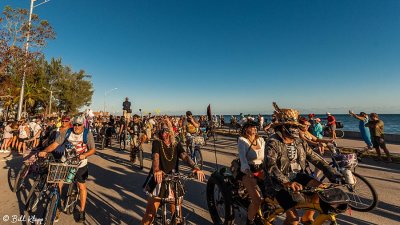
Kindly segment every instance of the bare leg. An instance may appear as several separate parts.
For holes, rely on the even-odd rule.
[[[283,224],[284,225],[298,225],[298,223],[299,217],[295,208],[293,208],[286,211],[286,218]]]
[[[314,220],[314,216],[315,212],[312,210],[307,210],[302,217],[302,221],[312,221]],[[317,187],[321,185],[321,183],[319,181],[315,180],[311,180],[307,185],[307,187]],[[319,198],[318,195],[314,194],[311,198],[306,198],[306,201],[314,203],[318,203],[319,202]]]
[[[156,215],[157,209],[159,208],[160,204],[160,199],[150,198],[149,197],[148,201],[145,214],[143,217],[142,222],[141,220],[141,225],[150,225],[153,221]]]
[[[85,211],[86,200],[87,196],[87,191],[85,183],[79,183],[78,181],[78,186],[80,190],[80,211],[83,212]]]

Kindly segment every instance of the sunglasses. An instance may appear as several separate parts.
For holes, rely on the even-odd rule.
[[[71,122],[67,120],[63,121],[61,122]]]
[[[73,126],[82,126],[84,124],[73,124]]]

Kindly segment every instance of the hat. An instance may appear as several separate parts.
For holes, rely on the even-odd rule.
[[[81,116],[75,116],[73,119],[72,125],[73,124],[83,124],[84,122],[84,118]]]
[[[330,112],[326,112],[326,115],[331,115],[331,113]]]
[[[260,124],[258,124],[254,121],[252,120],[248,120],[245,124],[244,122],[243,129],[247,129],[246,128],[254,126],[256,127]]]
[[[67,120],[70,121],[70,117],[68,116],[63,116],[62,119],[63,122],[64,120],[67,121]]]
[[[288,125],[303,126],[298,122],[299,114],[300,114],[298,110],[292,109],[280,109],[276,103],[274,101],[273,104],[274,109],[275,107],[275,112],[274,114],[277,120],[277,122],[272,124],[271,127],[274,128],[283,125]]]

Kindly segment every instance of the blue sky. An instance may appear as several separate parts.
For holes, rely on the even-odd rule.
[[[135,0],[129,1],[81,0],[53,0],[33,10],[42,18],[49,20],[57,33],[57,40],[50,41],[44,52],[47,58],[61,57],[64,64],[69,65],[75,70],[83,69],[92,76],[95,90],[92,106],[93,110],[103,110],[104,92],[114,87],[119,89],[107,94],[107,109],[113,112],[120,112],[123,97],[131,97],[136,112],[140,108],[147,112],[160,109],[161,113],[181,113],[187,110],[204,114],[207,104],[211,104],[215,113],[270,113],[272,109],[271,102],[276,100],[281,107],[293,107],[305,112],[325,112],[346,113],[349,108],[359,111],[375,111],[381,113],[398,113],[400,109],[398,98],[400,94],[400,1],[394,0],[377,1],[363,0],[342,1],[306,0],[277,1],[257,0],[248,1],[188,0]],[[0,0],[0,6],[7,5],[29,8],[29,0]]]

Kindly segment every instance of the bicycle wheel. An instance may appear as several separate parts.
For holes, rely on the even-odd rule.
[[[46,207],[43,224],[46,225],[52,225],[54,221],[57,209],[57,206],[59,198],[57,194],[52,194],[50,200],[48,203]]]
[[[120,150],[125,150],[126,146],[126,134],[122,134],[120,138]]]
[[[107,138],[103,137],[101,139],[101,148],[99,149],[103,150],[105,147],[105,143],[106,139]]]
[[[15,180],[14,185],[13,192],[18,192],[24,183],[25,179],[29,173],[30,165],[23,164]]]
[[[344,136],[344,131],[340,130],[336,130],[336,137],[339,138],[343,138]]]
[[[376,191],[373,186],[369,183],[369,181],[362,176],[356,173],[353,173],[354,178],[355,176],[356,183],[355,185],[349,186],[344,190],[349,197],[350,201],[349,205],[353,210],[362,212],[366,212],[370,211],[375,208],[378,202],[378,196]]]
[[[41,176],[37,179],[36,179],[32,186],[30,191],[29,192],[27,197],[25,206],[25,210],[29,212],[34,212],[37,208],[37,206],[39,202],[41,193],[44,188],[45,184],[45,176],[43,177]]]
[[[77,187],[75,183],[71,183],[68,188],[67,198],[65,202],[64,210],[63,211],[67,214],[73,214],[75,208],[77,204],[78,196],[79,198],[79,193],[77,189]]]
[[[224,183],[223,178],[219,178],[213,174],[210,178],[207,183],[207,201],[208,207],[212,220],[215,225],[232,225],[234,221],[234,213],[233,206],[231,202],[232,198],[231,199],[231,194],[227,187]]]
[[[143,169],[144,168],[143,163],[144,160],[143,155],[143,150],[140,146],[139,150],[139,154],[138,158],[139,156],[140,169]]]
[[[193,159],[196,165],[198,165],[200,168],[201,170],[203,167],[203,161],[202,154],[200,150],[200,148],[195,148],[193,156]]]

